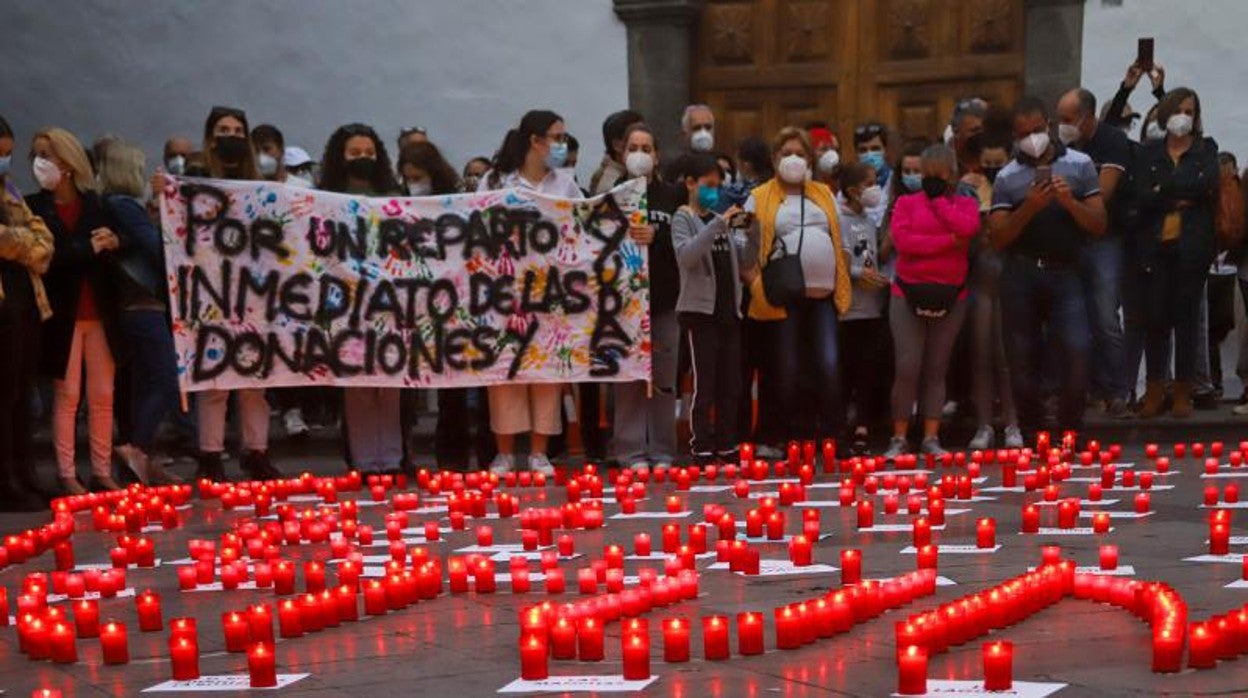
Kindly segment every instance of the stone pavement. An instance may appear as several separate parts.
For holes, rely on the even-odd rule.
[[[1183,595],[1193,622],[1246,604],[1248,590],[1223,588],[1240,577],[1240,564],[1183,562],[1183,558],[1207,553],[1207,509],[1198,508],[1207,481],[1221,485],[1248,480],[1200,478],[1200,460],[1172,458],[1172,474],[1160,476],[1152,495],[1152,515],[1142,519],[1115,519],[1108,535],[1019,535],[1021,505],[1041,499],[1038,493],[982,493],[981,502],[946,500],[947,510],[961,509],[933,539],[944,544],[974,543],[977,517],[995,518],[1000,550],[994,554],[942,554],[938,573],[957,583],[837,636],[791,651],[776,650],[771,609],[840,587],[839,572],[755,578],[707,568],[712,560],[699,561],[700,597],[649,612],[654,681],[644,693],[663,696],[886,695],[896,688],[894,624],[908,615],[986,588],[1039,564],[1041,545],[1056,544],[1081,566],[1096,566],[1100,544],[1118,545],[1121,565],[1131,565],[1136,579],[1165,581]],[[568,579],[567,594],[548,596],[539,582],[529,594],[512,594],[504,584],[495,594],[444,594],[402,610],[276,644],[278,672],[310,674],[282,692],[293,695],[492,695],[519,676],[518,610],[544,600],[561,603],[577,601],[576,573],[612,542],[631,550],[634,533],[648,532],[659,550],[663,523],[698,523],[704,504],[719,503],[740,518],[759,502],[723,491],[682,493],[689,517],[612,519],[620,506],[607,502],[605,528],[573,532],[577,552],[586,556],[560,564]],[[1019,624],[990,635],[1015,643],[1014,679],[1068,684],[1058,695],[1079,696],[1236,694],[1248,684],[1241,660],[1221,662],[1216,669],[1159,675],[1151,672],[1149,627],[1119,608],[1068,598]],[[34,663],[19,653],[14,628],[0,628],[0,686],[11,696],[26,696],[35,688],[58,688],[67,696],[131,695],[170,679],[166,632],[138,633],[133,598],[102,601],[101,619],[116,618],[130,626],[131,664],[104,667],[96,640],[79,640],[77,664]],[[225,653],[219,617],[223,611],[276,600],[271,590],[179,593],[173,564],[150,570],[130,570],[127,582],[138,590],[153,589],[162,595],[165,618],[196,616],[203,675],[247,673],[245,655]],[[856,529],[854,508],[820,507],[824,539],[814,547],[814,562],[838,567],[842,548],[861,548],[865,578],[889,578],[914,570],[916,556],[900,552],[911,543],[911,532],[863,533]],[[699,616],[717,613],[733,616],[740,610],[761,611],[767,619],[765,655],[738,657],[716,662],[702,660]],[[224,512],[219,501],[195,502],[176,531],[152,533],[157,557],[167,562],[186,557],[188,538],[215,538],[250,512]],[[981,679],[981,637],[930,659],[931,679]],[[694,621],[692,661],[676,665],[662,662],[661,619],[682,615]],[[621,671],[618,623],[608,626],[605,662],[550,661],[551,674],[617,674]],[[73,545],[78,563],[107,563],[115,537],[90,531],[90,514],[80,513]],[[335,454],[283,457],[279,463],[290,473],[297,467],[325,476],[341,471]],[[24,574],[54,569],[52,554],[0,571],[12,605]],[[526,506],[557,506],[567,501],[564,488],[508,488]],[[466,531],[446,533],[444,542],[427,546],[441,558],[476,541],[471,518]],[[639,511],[659,512],[675,486],[651,483]],[[1130,512],[1135,492],[1105,492],[1102,510]],[[326,545],[284,547],[285,557],[327,559]],[[0,516],[0,529],[9,534],[48,516]],[[1141,472],[1154,469],[1134,442],[1119,459]],[[494,520],[495,544],[519,543],[518,530]],[[361,507],[360,520],[382,530],[383,507]],[[759,545],[764,560],[787,560],[785,544]],[[836,485],[806,490],[809,500],[837,500]],[[1000,485],[1000,468],[986,465],[980,489]],[[909,524],[913,517],[881,514],[882,499],[876,496],[876,520]],[[664,569],[661,561],[624,562],[627,576],[641,568]],[[1062,483],[1062,497],[1084,495],[1087,483]],[[800,529],[800,514],[793,508],[788,515],[788,533]],[[441,516],[434,512],[412,516],[412,527]],[[753,492],[777,491],[779,483],[754,483]],[[836,483],[840,476],[819,474],[815,483]],[[1054,510],[1044,511],[1045,526],[1054,525]],[[936,468],[933,477],[965,470]],[[1243,534],[1243,521],[1235,521],[1231,534]],[[385,546],[365,553],[385,554]]]

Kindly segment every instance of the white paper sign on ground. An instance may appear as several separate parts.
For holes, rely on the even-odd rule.
[[[1119,499],[1103,499],[1099,500],[1081,499],[1080,502],[1081,506],[1102,506],[1113,505],[1120,501]],[[1048,506],[1058,506],[1062,500],[1056,500],[1052,501],[1042,501],[1036,502],[1037,506],[1047,507]]]
[[[422,526],[403,529],[400,531],[400,535],[405,537],[410,536],[419,539],[425,539],[425,530]],[[440,527],[438,529],[441,534],[450,533],[455,530],[450,527]]]
[[[1131,492],[1150,491],[1166,491],[1174,489],[1176,485],[1163,485],[1155,484],[1148,490],[1143,490],[1137,485],[1129,487],[1118,486],[1103,489],[1103,493]]]
[[[657,512],[637,512],[633,514],[617,513],[608,518],[615,519],[665,519],[684,518],[690,516],[693,512],[689,511],[677,512],[679,513]]]
[[[1009,487],[1001,486],[984,487],[979,490],[982,492],[1007,493],[1023,493],[1027,490],[1023,485]]]
[[[1133,511],[1115,511],[1093,512],[1080,512],[1080,518],[1092,518],[1099,513],[1103,513],[1108,515],[1110,519],[1139,519],[1151,516],[1156,512],[1150,511],[1141,513]]]
[[[1248,580],[1240,579],[1227,584],[1224,588],[1237,589],[1241,589],[1248,588]]]
[[[956,696],[964,698],[1045,698],[1063,689],[1068,684],[1014,681],[1011,689],[1003,691],[988,691],[984,689],[982,681],[938,680],[928,679],[927,684],[927,693],[923,696]],[[892,696],[901,696],[895,692]]]
[[[73,571],[77,572],[81,572],[93,570],[100,571],[105,571],[115,568],[111,563],[87,563],[77,565]],[[140,567],[136,564],[129,564],[126,569],[129,571],[158,568],[162,565],[162,560],[158,558],[154,560],[154,565],[150,567]]]
[[[469,554],[474,553],[483,554],[506,553],[518,553],[526,552],[524,548],[523,544],[515,543],[517,544],[498,544],[487,546],[473,545],[457,548],[454,552]],[[540,555],[540,551],[552,549],[556,546],[550,545],[548,546],[540,546],[534,551],[528,552],[536,552]]]
[[[956,586],[957,582],[945,576],[937,576],[935,580],[935,584],[937,587]],[[890,581],[892,580],[881,578],[876,578],[869,581],[883,582]]]
[[[970,544],[938,544],[938,554],[991,554],[997,552],[1003,547],[1000,543],[991,548],[980,548],[976,545]],[[904,547],[900,552],[902,554],[916,554],[917,550],[913,545]]]
[[[728,485],[698,485],[694,486],[691,486],[688,491],[692,493],[718,493],[730,490],[732,487]]]
[[[276,690],[284,688],[310,675],[306,673],[297,674],[277,674],[277,685],[266,689],[250,689],[250,678],[248,674],[219,675],[206,675],[194,680],[182,681],[170,680],[145,689],[143,693],[154,692],[193,692],[216,691],[265,690]]]
[[[620,675],[578,675],[576,676],[554,676],[541,680],[531,680],[517,679],[499,689],[497,693],[549,693],[572,692],[632,692],[641,691],[658,679],[657,675],[645,680],[627,681]]]
[[[58,594],[49,594],[47,597],[47,604],[59,603],[70,599],[67,595]],[[80,597],[72,600],[98,600],[102,598],[98,591],[87,591]],[[120,590],[116,593],[115,598],[127,598],[135,596],[135,588],[131,587]]]
[[[542,556],[542,552],[538,551],[521,551],[519,552],[499,552],[490,556],[490,559],[499,562],[508,562],[514,557],[518,557],[527,560],[540,560]],[[570,560],[578,558],[583,554],[574,552],[571,556],[559,556],[558,560]]]
[[[1245,553],[1229,553],[1225,555],[1202,554],[1198,556],[1183,558],[1183,561],[1198,562],[1229,563],[1242,564]]]
[[[795,537],[791,534],[786,534],[783,538],[777,539],[772,539],[765,536],[757,537],[742,536],[738,539],[751,544],[786,544]],[[819,541],[829,538],[832,534],[824,533],[819,536]]]
[[[1243,509],[1248,508],[1248,501],[1233,502],[1235,503],[1220,502],[1217,504],[1212,506],[1203,504],[1199,505],[1199,508],[1227,509]]]
[[[868,528],[858,528],[855,530],[859,533],[890,532],[911,532],[914,526],[910,523],[898,523],[894,524],[876,524]],[[937,531],[942,531],[947,526],[943,524],[938,526],[932,526],[930,530]]]
[[[839,500],[817,500],[811,501],[798,502],[794,502],[793,506],[798,507],[826,508],[837,508],[841,507]]]
[[[211,583],[198,585],[193,589],[182,590],[188,593],[193,592],[203,592],[224,591],[222,582],[215,581]],[[238,584],[236,590],[257,590],[256,581],[245,581]]]
[[[1049,527],[1040,527],[1036,533],[1032,534],[1024,534],[1020,532],[1020,535],[1059,536],[1085,535],[1089,536],[1093,535],[1097,535],[1092,527],[1061,528]],[[1115,531],[1113,526],[1108,529],[1107,533]]]
[[[823,574],[835,572],[840,568],[824,564],[815,564],[804,566],[795,566],[790,560],[761,560],[759,574],[750,576],[768,577],[773,576],[788,576],[812,574]]]

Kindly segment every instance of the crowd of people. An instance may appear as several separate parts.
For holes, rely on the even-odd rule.
[[[180,411],[161,235],[152,211],[165,174],[238,180],[268,180],[350,194],[423,196],[514,187],[569,198],[601,194],[627,179],[647,178],[648,219],[628,230],[632,241],[649,248],[652,382],[576,385],[577,409],[564,409],[568,386],[515,384],[438,391],[434,453],[438,467],[511,471],[522,448],[530,470],[550,473],[567,423],[577,421],[587,457],[634,468],[736,459],[741,442],[755,443],[759,457],[774,457],[791,440],[835,437],[852,452],[944,454],[941,423],[961,412],[978,426],[966,448],[1022,447],[1027,430],[1080,428],[1089,407],[1116,417],[1186,416],[1222,396],[1219,345],[1234,326],[1234,278],[1248,295],[1248,264],[1237,266],[1244,225],[1237,164],[1203,129],[1199,96],[1188,88],[1165,90],[1163,68],[1132,65],[1113,100],[1098,111],[1096,96],[1076,86],[1051,105],[1028,97],[1011,106],[971,97],[958,101],[942,139],[901,141],[887,123],[857,125],[848,153],[825,122],[794,125],[720,149],[711,107],[691,104],[681,116],[682,142],[661,144],[641,113],[615,111],[601,124],[605,155],[584,189],[572,171],[580,147],[554,111],[529,111],[494,152],[454,168],[420,127],[400,132],[395,160],[376,130],[359,122],[335,129],[317,160],[268,123],[252,127],[240,108],[212,108],[199,141],[170,137],[151,180],[143,152],[121,139],[105,136],[88,147],[60,127],[23,135],[30,147],[15,157],[17,134],[0,121],[0,508],[40,509],[50,494],[36,478],[30,443],[37,379],[51,381],[49,418],[61,491],[114,490],[126,479],[158,484],[178,480],[155,450],[161,425],[172,420],[196,440],[197,478],[225,479],[227,415],[234,411],[241,435],[239,466],[249,479],[281,476],[268,455],[274,411],[286,434],[298,437],[315,421],[341,427],[347,464],[368,474],[415,467],[407,438],[418,411],[413,392],[394,388],[212,390],[195,394],[190,419]],[[75,448],[79,407],[85,393],[90,476],[81,480]],[[39,190],[23,195],[12,182],[13,161],[25,155]],[[1146,75],[1157,101],[1142,115],[1129,107],[1129,95]],[[688,386],[688,441],[677,438],[682,386]],[[1134,394],[1142,360],[1147,389]]]

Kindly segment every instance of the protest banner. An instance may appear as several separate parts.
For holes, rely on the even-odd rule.
[[[185,391],[314,385],[441,388],[497,384],[650,380],[648,273],[645,252],[626,234],[631,220],[644,220],[645,180],[632,180],[597,198],[566,200],[517,189],[430,197],[364,197],[317,191],[270,182],[167,178],[160,205],[180,386]]]

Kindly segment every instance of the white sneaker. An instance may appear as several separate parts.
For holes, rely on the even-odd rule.
[[[1240,416],[1248,416],[1248,403],[1244,403],[1246,404],[1236,405],[1232,410],[1233,414]]]
[[[1008,425],[1004,431],[1004,446],[1009,449],[1016,449],[1023,448],[1025,444],[1021,429],[1016,425]]]
[[[498,453],[494,458],[489,467],[489,471],[493,474],[505,474],[514,471],[515,467],[514,456],[509,454]]]
[[[300,437],[308,434],[309,428],[304,419],[300,408],[294,408],[286,411],[283,415],[283,423],[286,434],[290,437]]]
[[[995,429],[990,425],[983,425],[978,428],[973,438],[968,445],[968,449],[973,450],[985,450],[991,448],[995,437]]]
[[[650,467],[649,463],[643,460],[639,460],[630,464],[627,469],[637,473],[645,473],[649,471]]]
[[[534,453],[529,455],[529,470],[535,473],[540,473],[547,476],[554,476],[555,469],[546,454],[538,453]]]

